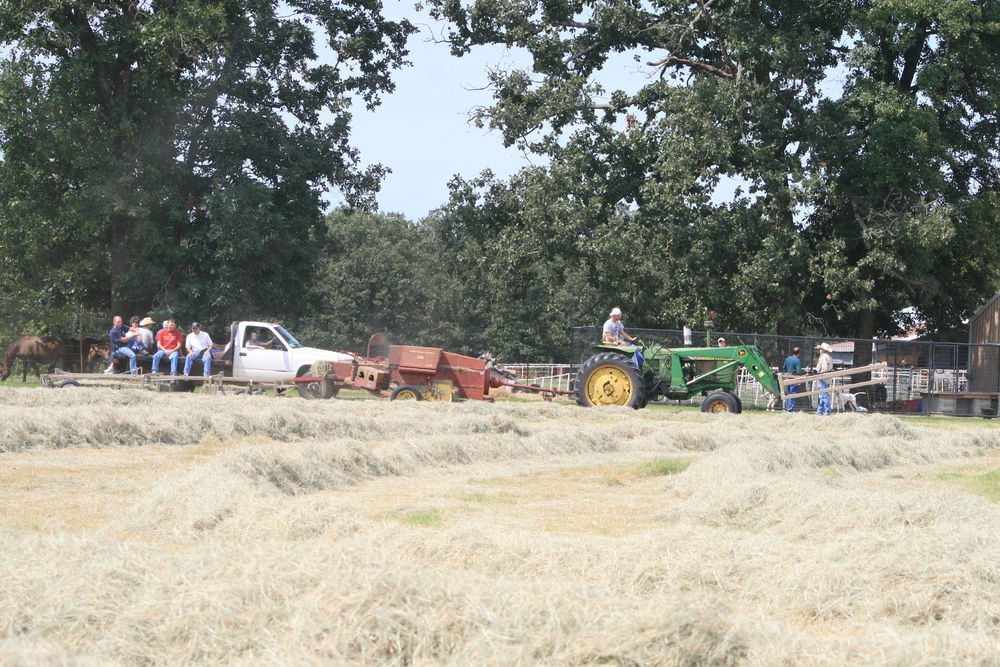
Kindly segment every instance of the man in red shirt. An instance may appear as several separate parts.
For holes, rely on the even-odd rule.
[[[152,373],[158,373],[159,364],[161,359],[165,356],[169,357],[171,368],[171,375],[177,375],[177,369],[179,354],[183,340],[183,334],[176,327],[175,319],[171,318],[166,321],[167,326],[156,334],[156,339],[158,350],[154,355],[152,361]]]

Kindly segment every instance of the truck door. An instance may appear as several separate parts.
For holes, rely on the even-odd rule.
[[[242,368],[242,377],[262,381],[277,381],[287,379],[290,373],[289,366],[290,365],[288,346],[275,330],[267,326],[247,326],[241,334],[240,346],[237,352],[239,360],[236,368]]]

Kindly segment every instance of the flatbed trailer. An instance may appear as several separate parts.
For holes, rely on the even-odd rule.
[[[105,385],[134,385],[157,391],[189,392],[200,386],[205,393],[220,394],[263,394],[268,389],[273,389],[278,396],[287,390],[296,387],[295,383],[281,382],[273,382],[231,377],[219,373],[208,376],[196,375],[189,376],[164,374],[138,373],[134,375],[127,373],[106,374],[100,373],[83,373],[58,372],[40,375],[42,387],[60,388]]]

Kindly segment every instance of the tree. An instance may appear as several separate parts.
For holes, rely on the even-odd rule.
[[[351,203],[366,204],[382,176],[383,167],[361,167],[359,153],[349,145],[349,100],[358,96],[372,109],[392,87],[390,72],[404,63],[406,38],[413,26],[383,19],[380,3],[349,0],[338,2],[251,0],[22,0],[0,4],[0,40],[8,52],[0,67],[0,234],[5,262],[24,284],[67,286],[51,298],[129,312],[177,312],[220,323],[263,306],[286,314],[299,310],[301,289],[288,289],[311,275],[314,235],[321,226],[322,194],[327,187],[339,188]]]
[[[836,0],[822,4],[791,0],[629,2],[625,0],[473,0],[431,0],[434,13],[450,22],[448,37],[457,56],[485,43],[525,49],[532,57],[532,71],[493,71],[494,105],[476,110],[475,121],[502,131],[505,142],[550,157],[542,189],[564,210],[562,239],[589,265],[588,280],[604,298],[616,294],[637,308],[643,324],[664,326],[699,320],[708,309],[717,310],[721,326],[791,333],[805,329],[868,337],[903,327],[907,306],[936,328],[972,311],[997,285],[998,216],[991,204],[998,190],[996,152],[1000,131],[995,100],[1000,90],[1000,70],[993,66],[1000,54],[1000,4],[994,0]],[[651,80],[637,90],[604,92],[600,82],[621,52],[648,66]],[[732,197],[720,197],[719,186],[732,179],[742,183]],[[847,77],[843,93],[829,90],[837,76]],[[478,214],[491,220],[494,211],[484,207]]]
[[[461,307],[462,296],[441,260],[443,253],[430,226],[409,221],[399,214],[378,214],[342,208],[327,215],[325,232],[317,242],[321,250],[310,298],[311,311],[298,325],[304,339],[314,343],[324,343],[335,348],[364,352],[369,335],[381,332],[397,343],[445,347],[464,351],[473,348],[463,327]]]

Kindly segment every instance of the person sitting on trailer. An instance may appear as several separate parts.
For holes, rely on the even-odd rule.
[[[211,338],[207,333],[201,330],[199,322],[193,322],[191,326],[191,331],[187,336],[185,344],[187,349],[187,354],[184,369],[184,376],[189,376],[192,365],[196,360],[200,360],[203,365],[203,376],[208,377],[211,373],[211,368],[213,345]]]
[[[622,346],[626,345],[625,338],[630,342],[637,340],[636,338],[626,333],[621,322],[622,312],[620,308],[616,307],[611,310],[609,318],[605,323],[603,327],[603,342]]]
[[[123,326],[123,319],[119,314],[113,317],[113,325],[109,333],[109,337],[112,346],[109,366],[103,373],[110,374],[114,372],[114,362],[116,357],[120,356],[129,359],[130,374],[136,374],[137,370],[135,353],[132,348],[133,343],[139,335],[136,328]]]
[[[138,331],[141,338],[144,349],[149,354],[154,354],[157,350],[157,346],[154,333],[152,329],[154,322],[151,318],[147,316],[140,321]]]
[[[175,319],[171,318],[165,321],[165,327],[157,333],[156,339],[159,350],[153,355],[152,364],[152,373],[158,373],[159,365],[163,357],[167,356],[170,361],[170,375],[177,375],[177,370],[179,355],[184,336],[182,332],[176,328],[176,324]]]

